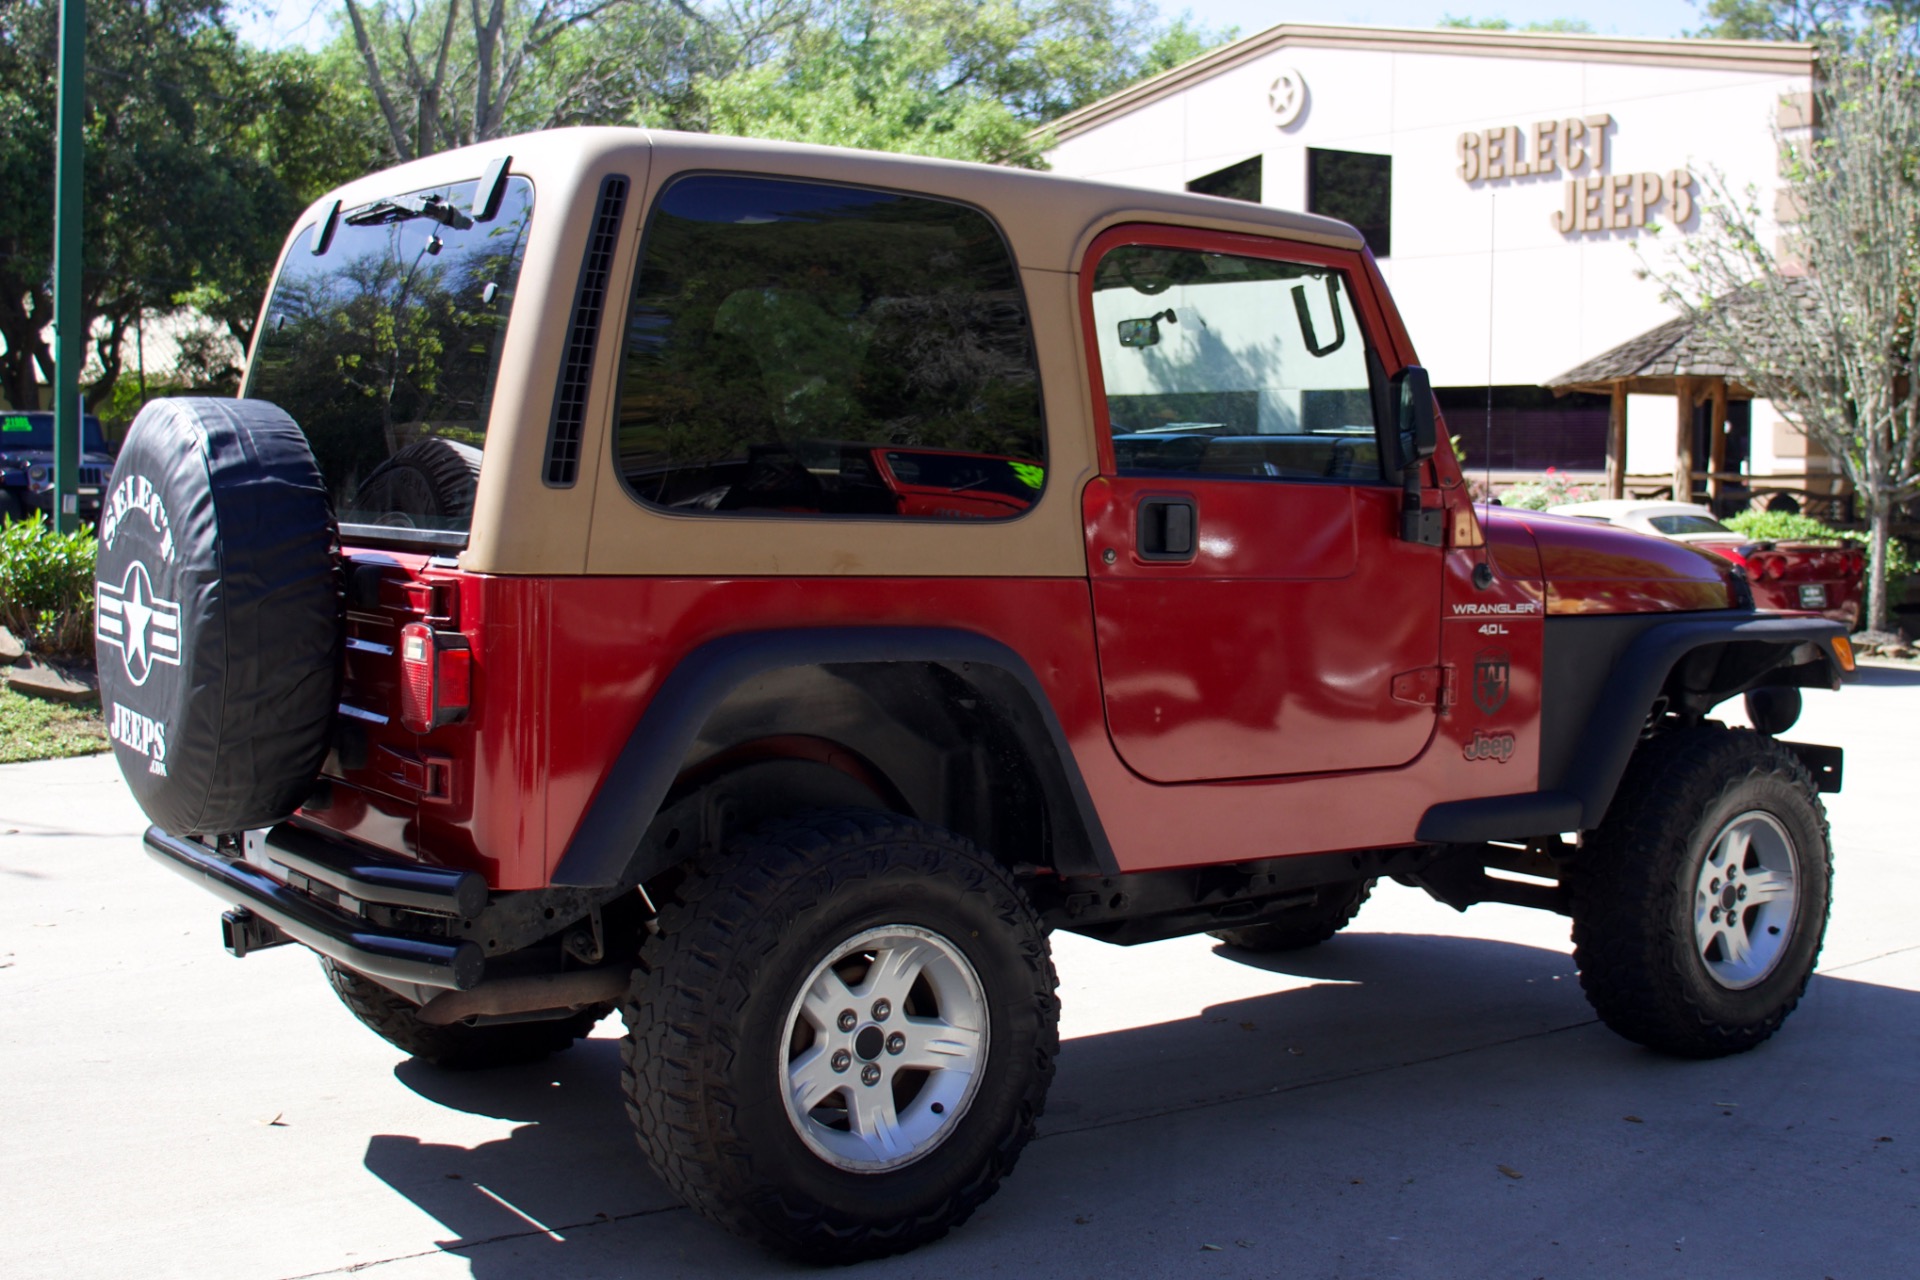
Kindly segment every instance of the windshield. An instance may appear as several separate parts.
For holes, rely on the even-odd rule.
[[[1732,534],[1731,530],[1716,520],[1704,515],[1678,514],[1650,517],[1649,522],[1657,532],[1669,536],[1681,536],[1701,534]]]
[[[495,218],[477,224],[463,212],[473,208],[474,181],[411,192],[341,211],[321,254],[314,254],[314,227],[302,228],[276,282],[243,393],[283,407],[305,430],[328,487],[344,533],[431,546],[462,546],[469,528],[494,382],[529,226],[533,193],[526,178],[507,181]]]
[[[53,447],[53,414],[49,412],[0,412],[0,452],[23,451],[51,451]],[[101,453],[107,451],[101,425],[97,418],[90,414],[83,416],[83,452]]]

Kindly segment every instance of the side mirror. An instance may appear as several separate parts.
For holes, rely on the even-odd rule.
[[[1437,450],[1437,428],[1434,400],[1427,371],[1423,367],[1408,365],[1392,379],[1393,394],[1391,400],[1395,407],[1398,464],[1403,471],[1431,458]]]
[[[1389,401],[1394,413],[1393,450],[1402,488],[1401,537],[1407,542],[1438,547],[1443,543],[1442,509],[1424,507],[1421,489],[1419,464],[1434,456],[1437,446],[1437,414],[1427,372],[1423,367],[1409,365],[1392,378]]]

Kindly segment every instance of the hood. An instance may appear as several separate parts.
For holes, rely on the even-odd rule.
[[[1494,525],[1509,523],[1526,529],[1538,547],[1549,615],[1665,612],[1732,608],[1747,595],[1733,585],[1734,566],[1720,556],[1680,542],[1590,520],[1496,507],[1491,514]]]

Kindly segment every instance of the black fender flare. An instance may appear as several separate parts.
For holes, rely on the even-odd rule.
[[[1013,718],[1042,775],[1040,782],[1055,813],[1065,804],[1078,824],[1086,870],[1117,870],[1117,863],[1062,728],[1040,682],[1026,661],[1010,647],[977,633],[947,628],[884,627],[880,628],[796,628],[739,633],[710,640],[684,656],[653,697],[603,779],[551,877],[555,886],[594,887],[639,883],[681,860],[642,848],[645,835],[669,795],[705,722],[734,689],[756,677],[779,669],[825,665],[905,663],[938,664],[963,672],[976,665],[1011,676],[1030,704]]]
[[[1608,661],[1604,679],[1594,682],[1590,707],[1556,732],[1549,722],[1552,698],[1573,696],[1572,690],[1556,689],[1553,658],[1549,657],[1543,700],[1540,789],[1535,792],[1442,803],[1428,808],[1416,830],[1421,842],[1462,843],[1522,838],[1595,828],[1601,823],[1641,736],[1649,710],[1678,663],[1705,646],[1728,643],[1759,643],[1779,648],[1785,666],[1801,646],[1811,646],[1824,660],[1824,685],[1837,688],[1844,675],[1832,643],[1847,633],[1843,624],[1819,617],[1759,615],[1742,610],[1688,615],[1608,615],[1549,619],[1549,623],[1601,624],[1594,631],[1616,630],[1615,638],[1593,647],[1592,661]]]

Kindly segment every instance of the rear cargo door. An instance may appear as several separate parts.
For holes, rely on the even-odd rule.
[[[1173,782],[1388,768],[1416,758],[1434,731],[1439,693],[1440,550],[1398,539],[1399,490],[1387,472],[1376,418],[1386,367],[1371,338],[1383,330],[1356,253],[1220,233],[1132,225],[1102,235],[1084,263],[1081,286],[1096,416],[1103,433],[1103,475],[1086,490],[1085,512],[1105,707],[1112,741],[1128,766],[1151,780]]]

